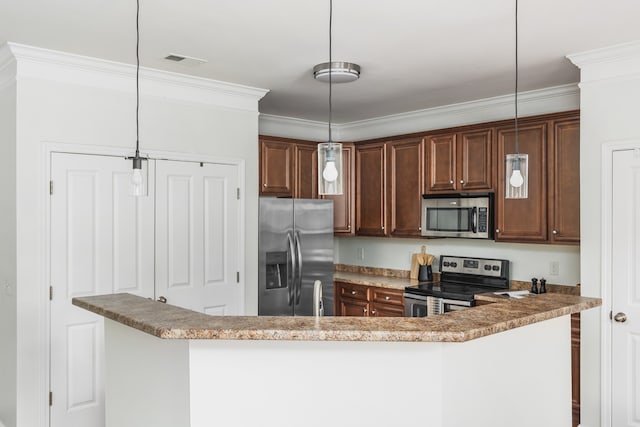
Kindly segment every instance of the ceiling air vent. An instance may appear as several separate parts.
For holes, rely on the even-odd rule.
[[[164,58],[164,59],[169,61],[178,62],[178,63],[191,66],[200,65],[207,63],[208,61],[204,59],[186,56],[187,55],[182,55],[171,53]]]

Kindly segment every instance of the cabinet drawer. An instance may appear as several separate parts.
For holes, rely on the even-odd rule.
[[[372,301],[376,303],[380,303],[393,305],[404,306],[403,295],[403,291],[399,290],[382,288],[372,288]]]
[[[379,303],[372,303],[369,315],[375,317],[405,317],[404,308],[401,306],[391,304]]]
[[[338,283],[338,291],[341,298],[348,298],[357,299],[365,301],[369,300],[368,299],[368,287],[363,285],[352,284],[344,283]]]

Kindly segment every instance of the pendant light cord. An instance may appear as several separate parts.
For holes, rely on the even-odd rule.
[[[332,70],[333,66],[332,61],[332,16],[333,2],[334,1],[330,0],[330,5],[329,28],[329,109],[328,132],[328,141],[331,146],[332,140],[332,131],[331,127],[332,119]]]
[[[518,130],[518,82],[519,78],[518,65],[518,0],[515,0],[515,144],[516,158],[519,166],[519,153]]]
[[[139,23],[140,5],[140,1],[136,0],[136,147],[135,158],[139,158],[139,93],[139,75],[140,67],[139,46],[140,38]]]

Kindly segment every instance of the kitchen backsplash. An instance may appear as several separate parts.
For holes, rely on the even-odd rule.
[[[396,270],[410,270],[411,254],[419,252],[422,245],[426,246],[426,252],[435,255],[434,267],[437,271],[440,255],[449,255],[506,259],[511,261],[511,279],[527,283],[533,277],[546,278],[548,283],[574,285],[580,283],[580,247],[574,246],[497,243],[493,241],[479,241],[467,239],[398,239],[363,237],[347,237],[334,239],[334,262],[338,264]]]

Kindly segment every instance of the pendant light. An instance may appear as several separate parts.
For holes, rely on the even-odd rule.
[[[329,55],[328,70],[324,67],[324,72],[319,71],[325,64],[320,64],[314,68],[314,77],[319,80],[322,75],[322,80],[328,76],[329,92],[328,142],[318,144],[318,193],[321,195],[342,195],[342,144],[333,142],[332,137],[332,97],[334,66],[332,59],[332,27],[333,1],[329,0]],[[356,68],[359,76],[359,67]]]
[[[136,0],[136,148],[134,157],[127,158],[128,160],[132,160],[133,169],[130,184],[130,195],[135,196],[147,196],[147,183],[145,178],[146,170],[143,170],[143,161],[147,161],[147,158],[141,157],[139,151],[139,95],[139,74],[140,70],[139,47],[140,34],[139,27],[139,21],[140,1]]]
[[[506,189],[505,198],[528,198],[528,154],[520,154],[519,149],[518,130],[518,88],[519,78],[518,55],[518,0],[515,0],[515,96],[515,154],[508,154],[506,160],[506,174],[509,178],[506,183]]]

